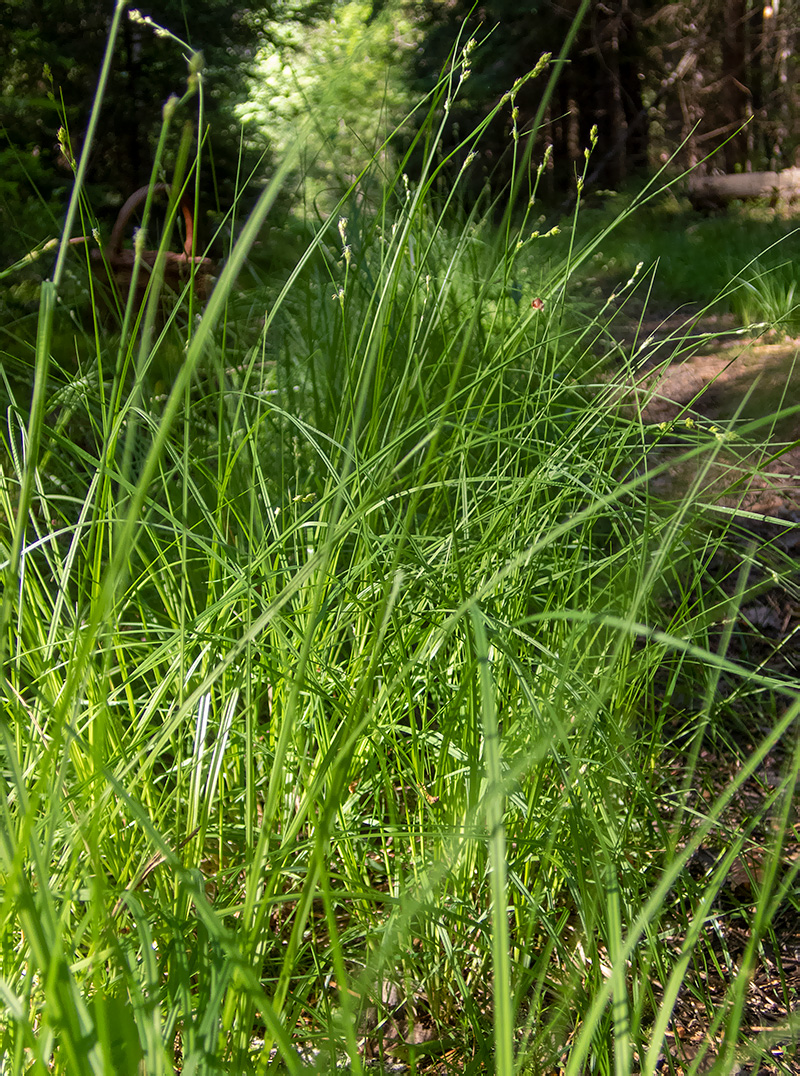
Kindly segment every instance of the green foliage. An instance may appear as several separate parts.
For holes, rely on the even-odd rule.
[[[620,276],[632,273],[639,261],[647,267],[658,266],[650,299],[660,307],[688,304],[691,309],[708,307],[735,313],[743,325],[765,322],[774,327],[791,327],[791,259],[800,257],[800,235],[791,219],[784,220],[773,211],[742,205],[730,207],[723,215],[707,216],[690,209],[687,202],[670,191],[642,207],[609,230],[609,223],[620,218],[641,196],[635,187],[619,193],[605,192],[605,198],[590,198],[581,215],[588,243],[594,234],[603,234],[602,241],[593,253],[582,285],[597,285],[605,294]],[[775,290],[774,301],[767,298]]]
[[[580,234],[539,235],[531,212],[498,228],[496,205],[461,209],[457,182],[444,205],[438,195],[437,105],[458,83],[452,67],[433,90],[430,140],[419,180],[384,183],[379,159],[322,223],[311,217],[293,266],[259,278],[247,259],[283,183],[316,144],[316,124],[300,126],[279,171],[261,195],[199,317],[190,282],[180,302],[162,307],[158,261],[141,319],[130,301],[121,332],[105,328],[96,309],[85,330],[64,286],[65,261],[44,286],[37,325],[11,325],[2,357],[5,426],[0,434],[0,526],[2,689],[0,1048],[10,1073],[230,1072],[366,1070],[365,1046],[383,1061],[395,1026],[412,1067],[436,1052],[478,1071],[632,1071],[657,1069],[679,990],[692,989],[720,1013],[721,1066],[730,1072],[734,1050],[759,1054],[739,1031],[745,990],[777,908],[793,907],[797,866],[783,857],[800,758],[791,750],[800,706],[794,681],[734,648],[737,609],[759,591],[758,566],[788,584],[794,566],[741,541],[742,506],[718,513],[702,494],[711,468],[726,467],[733,496],[771,417],[740,427],[735,441],[694,418],[673,430],[649,427],[626,393],[633,363],[615,378],[596,353],[604,318],[571,302]],[[689,963],[718,960],[709,924],[732,863],[762,826],[768,866],[739,915],[751,934],[720,1003]],[[695,795],[703,745],[729,743],[728,713],[747,704],[759,707],[758,733],[729,780]],[[780,782],[740,825],[728,827],[731,803],[777,743],[787,744]],[[676,503],[661,501],[653,481],[677,462],[694,463],[697,477]],[[700,883],[687,870],[693,855],[713,838],[721,856]],[[715,556],[734,560],[737,582],[714,578]],[[381,193],[365,207],[361,184]]]
[[[411,110],[414,102],[407,85],[408,58],[420,36],[407,10],[400,4],[385,5],[377,16],[371,4],[360,1],[335,5],[328,21],[313,27],[297,22],[283,25],[277,41],[263,47],[256,57],[254,74],[250,78],[248,99],[237,110],[249,130],[259,130],[281,154],[286,152],[296,137],[299,122],[311,115],[318,132],[312,158],[299,162],[302,195],[321,212],[327,212],[359,177],[366,163],[377,155],[384,178],[393,171],[394,162],[384,143]]]
[[[800,299],[798,295],[798,273],[796,262],[792,260],[769,266],[757,261],[750,264],[742,275],[740,287],[734,292],[733,304],[743,323],[764,325],[795,337],[800,331]]]
[[[244,94],[246,72],[258,47],[271,40],[285,18],[297,26],[320,17],[328,8],[326,0],[301,4],[259,5],[257,11],[218,0],[193,2],[190,14],[182,0],[161,0],[156,11],[128,8],[115,59],[115,69],[103,107],[103,118],[88,177],[99,216],[111,219],[128,194],[149,181],[162,121],[162,108],[171,94],[181,96],[186,88],[185,58],[200,53],[209,90],[200,115],[192,109],[181,116],[205,143],[205,166],[201,186],[205,209],[218,209],[231,203],[239,174],[258,169],[260,178],[269,173],[268,143],[251,132],[249,153],[241,160],[241,130],[233,110]],[[3,113],[2,117],[4,180],[0,185],[0,262],[10,261],[23,244],[30,246],[54,233],[52,211],[63,205],[73,177],[66,142],[75,156],[79,154],[114,5],[81,1],[65,5],[58,0],[41,0],[32,21],[29,5],[13,2],[2,5],[3,34],[0,43]],[[48,212],[29,204],[31,180]],[[180,126],[176,124],[172,152],[177,152]],[[243,196],[248,206],[254,198],[249,191]],[[27,204],[20,205],[20,188]]]

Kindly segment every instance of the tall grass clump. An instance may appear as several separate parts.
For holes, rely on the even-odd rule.
[[[741,492],[766,453],[758,441],[771,416],[732,430],[709,429],[689,411],[671,428],[648,427],[626,386],[637,371],[635,357],[610,372],[600,357],[606,314],[574,311],[569,289],[583,259],[578,212],[567,256],[554,261],[532,222],[538,165],[515,204],[463,205],[458,182],[480,151],[480,130],[465,139],[461,159],[441,163],[436,140],[474,44],[462,41],[426,108],[421,169],[410,178],[403,158],[373,203],[359,197],[370,163],[280,280],[248,259],[283,177],[298,159],[290,153],[231,247],[209,303],[199,311],[190,290],[164,314],[157,262],[143,311],[123,306],[121,327],[58,303],[60,275],[43,285],[36,341],[5,327],[0,556],[4,573],[0,980],[3,1071],[24,1073],[361,1071],[400,1058],[412,1070],[634,1073],[717,1057],[718,1072],[798,1037],[791,1021],[755,1041],[741,1033],[747,985],[780,911],[795,906],[796,868],[785,861],[797,767],[797,687],[766,661],[753,664],[736,644],[739,607],[793,570],[777,546],[750,541]],[[674,1035],[673,1008],[687,992],[709,1009],[709,1035],[689,1062]],[[780,746],[784,768],[749,816],[731,824],[731,804]],[[747,907],[722,910],[728,871],[753,848],[763,853]],[[748,944],[736,965],[719,956],[724,915],[748,924]],[[736,762],[723,781],[703,789],[701,763],[709,743]],[[691,464],[694,479],[672,499],[653,491],[677,460]],[[198,174],[199,155],[176,159],[173,197]],[[700,967],[721,968],[722,993],[705,993]],[[705,492],[711,471],[730,495],[721,509]],[[524,136],[509,145],[527,182]],[[700,879],[689,868],[711,847],[711,866]],[[637,273],[618,287],[623,299],[646,278]]]
[[[740,285],[735,293],[734,303],[745,323],[761,322],[786,334],[796,336],[800,323],[800,302],[797,296],[798,279],[795,264],[791,261],[785,261],[780,264],[767,266],[757,263],[748,265],[737,281]]]

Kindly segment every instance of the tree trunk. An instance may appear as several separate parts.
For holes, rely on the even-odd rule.
[[[730,134],[724,148],[726,172],[734,172],[737,167],[743,168],[746,164],[747,153],[746,132],[742,129],[747,120],[747,107],[750,95],[745,83],[746,75],[745,71],[746,41],[745,37],[747,13],[745,0],[725,0],[723,11],[722,46],[722,80],[721,97],[722,113]]]

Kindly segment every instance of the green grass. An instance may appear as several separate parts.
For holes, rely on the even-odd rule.
[[[393,1021],[426,1029],[402,1054],[414,1072],[444,1052],[451,1071],[530,1072],[654,1072],[679,991],[694,991],[713,1011],[723,1073],[735,1052],[759,1053],[740,1029],[747,979],[780,909],[796,908],[796,866],[784,863],[797,765],[797,686],[769,664],[746,660],[735,614],[772,579],[789,587],[794,566],[775,549],[748,546],[744,511],[718,512],[703,501],[704,475],[727,468],[733,494],[772,417],[736,426],[735,441],[696,423],[669,431],[647,428],[596,351],[606,315],[571,303],[574,254],[531,236],[531,219],[502,229],[480,205],[470,212],[434,200],[435,129],[423,175],[407,185],[402,163],[369,209],[350,191],[285,274],[260,272],[247,258],[282,177],[264,192],[199,320],[180,311],[163,326],[155,291],[141,323],[120,331],[50,303],[57,285],[44,289],[37,341],[6,325],[0,507],[4,667],[0,1054],[9,1073],[333,1071],[345,1058],[354,1073],[388,1046]],[[719,1002],[695,970],[720,960],[714,933],[731,863],[754,843],[764,847],[767,866],[737,917],[751,939]],[[786,762],[779,784],[734,828],[728,814],[737,794],[777,743]],[[698,478],[677,502],[660,502],[648,480],[673,465],[675,452],[697,464]],[[732,775],[699,793],[707,744],[740,761]],[[712,846],[720,856],[701,881],[688,869],[696,852]],[[751,728],[745,749],[736,722]]]
[[[757,332],[771,329],[795,334],[797,326],[796,292],[797,280],[796,265],[800,251],[800,234],[792,218],[784,216],[780,209],[738,202],[720,213],[704,213],[692,210],[679,182],[668,190],[652,190],[649,202],[629,215],[630,205],[637,205],[642,196],[641,184],[618,194],[607,192],[591,195],[581,215],[583,232],[587,240],[599,234],[603,237],[581,275],[580,291],[589,297],[605,296],[641,262],[646,270],[658,266],[647,302],[660,314],[686,306],[687,314],[706,309],[718,313],[734,313],[741,325],[757,325]],[[609,225],[628,213],[618,226],[609,231]]]

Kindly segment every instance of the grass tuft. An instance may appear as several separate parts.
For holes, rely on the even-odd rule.
[[[580,207],[566,235],[538,234],[528,211],[510,207],[499,230],[496,205],[462,203],[458,185],[441,197],[437,144],[459,59],[432,94],[423,165],[412,180],[403,157],[387,181],[384,145],[323,222],[293,222],[297,256],[286,274],[259,263],[252,252],[284,178],[307,151],[305,130],[239,232],[207,305],[199,311],[190,285],[164,317],[156,286],[140,319],[130,307],[115,331],[98,310],[58,303],[60,278],[43,286],[37,345],[25,324],[5,326],[0,469],[0,566],[4,572],[0,970],[0,1049],[8,1072],[100,1073],[365,1071],[372,1063],[498,1072],[648,1072],[762,1056],[775,1036],[797,1045],[789,1016],[764,1039],[745,1026],[746,988],[784,914],[796,914],[795,789],[799,695],[778,651],[760,658],[742,613],[770,588],[795,593],[794,563],[753,529],[744,494],[771,452],[775,415],[719,427],[697,420],[652,424],[629,387],[644,362],[636,347],[607,348],[616,309],[577,297],[588,255],[627,222],[629,207],[582,246]],[[709,1012],[705,1046],[689,1058],[674,1015],[688,995]],[[627,303],[642,281],[628,268],[615,283],[616,303]],[[747,869],[748,899],[735,904],[734,870]],[[178,161],[174,190],[199,163]],[[658,480],[691,473],[679,492]],[[669,342],[673,359],[690,345],[681,336]],[[382,194],[364,205],[361,184]]]

